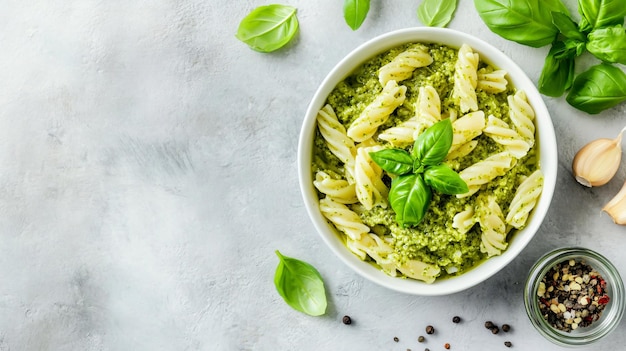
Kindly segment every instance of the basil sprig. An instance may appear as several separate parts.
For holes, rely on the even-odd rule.
[[[420,21],[427,26],[436,27],[445,27],[451,21],[457,6],[457,0],[423,0],[418,7],[417,14]]]
[[[310,264],[300,260],[282,255],[277,249],[276,253],[280,261],[275,273],[274,282],[277,291],[287,304],[296,310],[312,316],[318,316],[322,315],[326,312],[327,302],[323,280],[319,272]]]
[[[530,46],[537,47],[552,44],[539,78],[538,89],[542,94],[555,97],[561,96],[569,90],[566,100],[573,107],[594,115],[626,100],[623,93],[626,89],[626,72],[617,68],[611,69],[606,63],[615,63],[626,64],[626,30],[624,23],[626,8],[623,1],[611,0],[578,0],[578,11],[581,16],[579,23],[575,22],[560,0],[474,0],[475,6],[486,25],[495,33],[506,39]],[[604,63],[592,67],[575,78],[575,60],[586,50]],[[610,79],[604,79],[609,71],[614,76]],[[597,81],[601,78],[606,80]]]
[[[284,46],[294,37],[298,30],[299,24],[296,15],[296,8],[291,6],[276,4],[258,7],[251,12],[240,22],[236,36],[240,40],[245,43],[253,49],[260,52],[272,52]]]
[[[448,195],[465,193],[469,191],[468,186],[457,173],[442,162],[448,153],[453,141],[453,132],[452,125],[449,119],[444,119],[425,130],[415,141],[411,152],[397,148],[380,150],[369,154],[373,161],[387,172],[398,176],[393,178],[389,194],[389,202],[396,215],[396,221],[403,226],[412,226],[420,223],[427,211],[431,201],[433,190]]]

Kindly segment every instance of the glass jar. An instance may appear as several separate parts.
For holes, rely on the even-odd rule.
[[[563,346],[581,346],[588,345],[604,337],[617,327],[624,313],[625,302],[625,293],[623,281],[614,265],[601,255],[591,250],[578,247],[556,249],[547,253],[538,260],[531,269],[525,285],[524,294],[525,308],[532,324],[541,334],[553,343]],[[575,329],[568,332],[560,330],[549,323],[544,317],[540,308],[541,303],[538,294],[540,283],[551,268],[562,262],[568,262],[572,260],[579,262],[584,262],[590,266],[603,277],[606,283],[605,292],[609,299],[598,320],[594,321],[588,326]]]

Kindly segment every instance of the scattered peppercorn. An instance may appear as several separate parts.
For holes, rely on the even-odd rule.
[[[490,321],[486,321],[485,324],[485,328],[490,329],[494,327],[494,326],[493,322]]]
[[[450,344],[449,343],[445,343],[444,348],[446,349],[450,349]]]
[[[393,339],[395,342],[399,342],[399,338],[398,337],[394,337]]]
[[[351,317],[346,315],[347,316],[344,316],[342,320],[343,324],[348,325],[350,325],[352,322]]]
[[[496,326],[494,326],[490,329],[493,334],[498,334],[499,330],[500,329]]]
[[[550,325],[559,330],[569,332],[581,327],[587,327],[600,318],[601,314],[609,300],[606,290],[607,283],[599,273],[583,260],[570,259],[558,263],[548,271],[539,284],[537,291],[539,307],[543,316]]]
[[[510,325],[506,324],[504,324],[502,325],[502,329],[504,332],[508,332],[510,329]]]
[[[418,342],[420,342],[420,343],[425,341],[425,337],[423,336],[419,336],[418,338]]]
[[[452,320],[454,324],[455,323],[459,323],[461,320],[462,319],[458,316],[454,316]]]
[[[509,341],[505,341],[504,344],[506,347],[512,347],[512,343]]]
[[[429,348],[425,348],[425,350],[423,351],[430,351],[430,349]]]
[[[426,327],[426,333],[429,334],[433,334],[435,331],[434,327],[430,325]]]

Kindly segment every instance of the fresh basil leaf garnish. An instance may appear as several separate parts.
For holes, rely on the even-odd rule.
[[[256,51],[263,52],[269,52],[274,51],[284,46],[294,37],[298,30],[299,24],[296,15],[296,8],[291,6],[276,4],[258,7],[251,12],[240,22],[236,37]]]
[[[457,6],[457,0],[423,0],[418,7],[417,14],[420,21],[427,26],[436,27],[444,27],[451,21]]]
[[[278,292],[287,304],[296,310],[312,316],[318,316],[322,315],[326,312],[327,302],[324,285],[322,278],[318,271],[310,264],[300,260],[282,255],[277,249],[276,253],[280,260],[275,272],[274,281],[275,286]]]
[[[570,17],[569,13],[558,12],[553,10],[551,13],[553,23],[557,28],[561,34],[567,38],[572,39],[578,40],[584,42],[586,37],[579,31],[578,27],[574,21]]]
[[[409,153],[402,149],[383,149],[369,154],[373,161],[380,166],[383,170],[396,175],[402,175],[411,172],[413,169],[413,159]]]
[[[552,22],[552,12],[570,13],[560,0],[473,0],[479,15],[491,31],[506,39],[510,40],[533,47],[541,47],[549,44],[553,42],[559,32],[557,27]]]
[[[435,190],[441,193],[451,195],[467,193],[470,190],[464,180],[453,170],[445,164],[440,164],[438,165],[429,167],[425,170],[424,175],[425,183]]]
[[[370,0],[344,0],[344,9],[343,7],[345,21],[352,30],[357,30],[362,24],[366,18],[370,8]]]
[[[612,107],[626,100],[626,74],[619,68],[609,64],[603,63],[594,66],[577,76],[574,80],[571,88],[566,98],[567,102],[574,107],[591,114],[596,114],[604,110]]]
[[[623,1],[611,0],[578,0],[578,9],[581,16],[581,29],[586,30],[590,30],[615,25],[623,25],[626,14],[626,7]]]
[[[548,96],[556,97],[560,96],[571,87],[575,73],[575,62],[574,57],[569,57],[557,58],[556,56],[565,50],[565,43],[558,41],[553,44],[545,60],[538,84],[538,88],[541,93]]]
[[[422,220],[428,209],[432,196],[432,192],[425,182],[421,174],[409,174],[398,177],[393,180],[389,194],[390,205],[396,214],[396,221],[402,226],[410,226],[418,224]]]
[[[595,29],[589,33],[586,47],[589,52],[599,59],[605,62],[626,64],[626,28],[621,25],[617,25],[617,26]],[[626,8],[626,3],[624,5]]]
[[[411,155],[414,157],[416,164],[426,166],[439,164],[447,155],[453,140],[453,132],[452,125],[449,119],[446,118],[436,123],[420,134],[414,143],[414,146]]]

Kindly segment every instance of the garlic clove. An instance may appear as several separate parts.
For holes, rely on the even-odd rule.
[[[608,202],[601,210],[605,212],[610,215],[614,222],[615,223],[621,225],[626,225],[626,181],[616,196]]]
[[[577,152],[573,160],[572,169],[576,180],[581,184],[588,187],[599,186],[603,185],[609,182],[616,173],[619,167],[622,153],[621,144],[623,129],[615,139],[608,139],[604,138],[595,140],[587,144]]]

